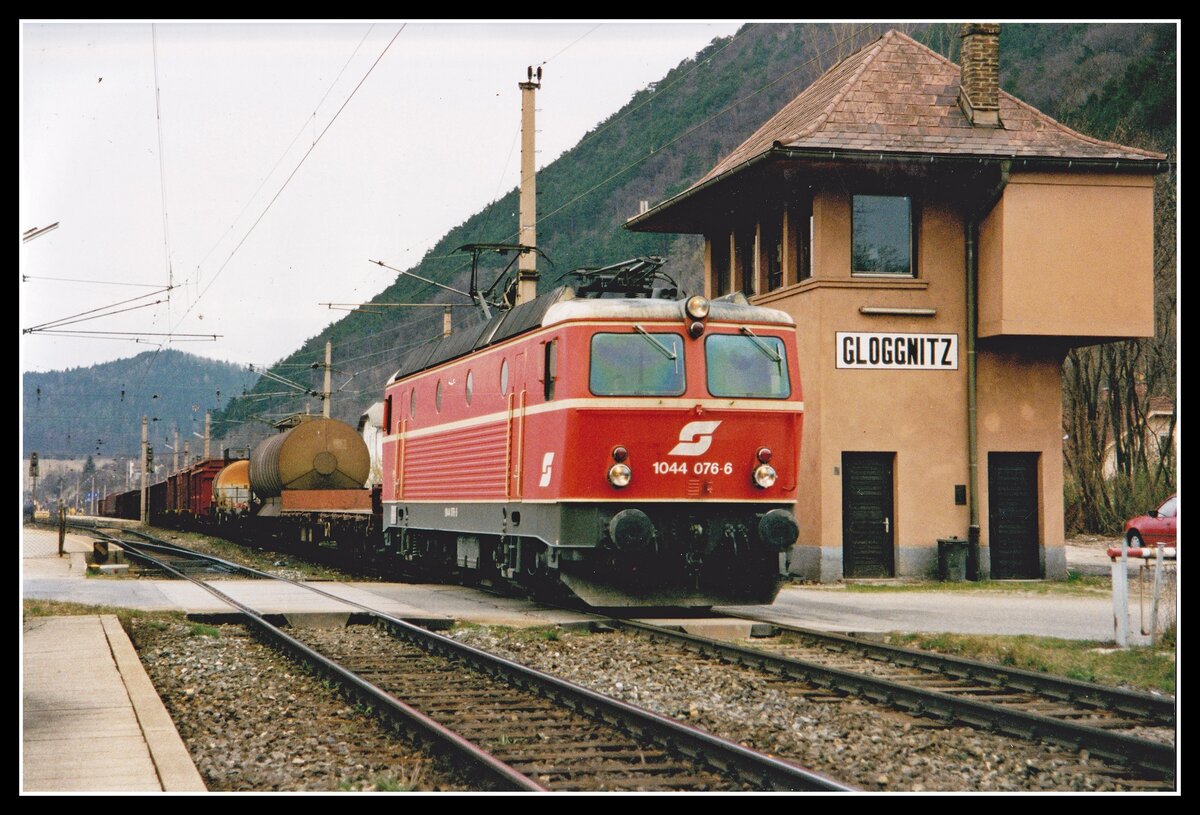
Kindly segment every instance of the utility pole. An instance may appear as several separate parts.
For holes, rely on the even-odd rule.
[[[448,306],[444,309],[443,316],[443,336],[446,337],[450,336],[452,332],[452,308]]]
[[[179,439],[178,426],[174,430],[172,451],[173,455],[172,466],[172,473],[179,471]]]
[[[210,456],[210,444],[211,422],[211,412],[206,409],[205,422],[204,445],[204,461],[208,460]]]
[[[331,341],[327,340],[325,352],[324,378],[323,399],[323,418],[330,418],[331,400]]]
[[[527,75],[527,81],[519,83],[522,94],[522,138],[518,243],[524,247],[535,247],[537,214],[536,203],[535,110],[536,92],[540,87],[542,72],[540,66],[536,71],[530,66]],[[536,252],[522,251],[518,258],[518,284],[516,304],[532,301],[537,295],[538,272],[536,266]]]
[[[148,418],[144,415],[142,420],[141,443],[141,476],[140,499],[140,515],[141,523],[148,524],[148,513],[147,493],[148,489],[147,477],[148,459]]]

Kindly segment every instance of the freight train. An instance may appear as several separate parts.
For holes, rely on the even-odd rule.
[[[384,387],[378,465],[354,428],[327,420],[302,421],[260,444],[245,464],[211,467],[206,461],[170,478],[157,506],[153,489],[149,509],[191,523],[210,522],[308,547],[333,547],[428,578],[455,578],[568,595],[594,606],[693,606],[771,602],[778,590],[786,555],[797,539],[796,501],[803,407],[794,322],[785,312],[749,305],[740,294],[709,300],[702,296],[678,297],[641,263],[627,263],[589,274],[464,330],[414,348]]]

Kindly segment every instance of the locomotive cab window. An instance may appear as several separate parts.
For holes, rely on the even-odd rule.
[[[683,394],[686,389],[683,338],[675,333],[653,333],[638,329],[633,333],[614,334],[610,333],[597,334],[592,337],[589,386],[592,393],[599,396],[677,396]]]
[[[780,338],[745,333],[740,335],[730,334],[715,334],[708,337],[705,344],[708,390],[712,396],[750,398],[788,398],[790,391],[785,348]]]
[[[545,352],[543,378],[544,388],[544,397],[546,401],[550,401],[554,399],[555,393],[555,382],[557,374],[557,340],[553,340],[545,344]]]

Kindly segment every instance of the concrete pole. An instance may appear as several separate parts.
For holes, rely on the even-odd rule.
[[[206,410],[205,421],[204,446],[204,460],[207,461],[210,457],[210,446],[211,424],[211,412]]]
[[[1151,607],[1150,645],[1157,644],[1159,633],[1159,603],[1163,588],[1164,547],[1160,542],[1156,547],[1156,563],[1153,584],[1153,591]]]
[[[141,477],[140,500],[140,519],[143,524],[148,524],[148,507],[147,498],[148,484],[147,480],[148,458],[148,418],[144,415],[142,420],[141,443]]]
[[[450,336],[452,332],[452,308],[448,306],[444,309],[443,318],[443,336],[446,337]]]
[[[178,472],[179,468],[179,439],[178,428],[176,427],[174,431],[172,450],[173,454],[172,465],[172,472]]]
[[[1117,645],[1122,648],[1128,647],[1129,643],[1128,582],[1128,566],[1127,541],[1122,540],[1121,553],[1120,557],[1112,562],[1112,576],[1114,639]]]
[[[322,414],[324,418],[330,418],[331,403],[331,341],[327,341],[325,355],[323,401],[323,410]]]
[[[522,138],[519,217],[519,245],[536,247],[536,224],[537,220],[536,189],[535,120],[536,89],[540,88],[541,69],[537,69],[536,80],[532,67],[528,73],[528,81],[519,83],[522,94]],[[536,252],[523,252],[518,257],[518,276],[517,305],[532,300],[537,296],[538,273],[536,266]]]
[[[191,466],[190,440],[185,440],[183,450],[184,467],[187,468]]]

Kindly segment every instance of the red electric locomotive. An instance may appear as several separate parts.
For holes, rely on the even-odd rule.
[[[675,298],[675,290],[649,287],[642,260],[609,268],[492,317],[486,322],[411,351],[385,389],[383,453],[383,522],[385,550],[427,572],[518,583],[542,590],[552,584],[595,606],[692,606],[770,602],[778,591],[781,559],[799,535],[794,515],[803,406],[792,318],[783,312],[749,305],[743,298]]]

